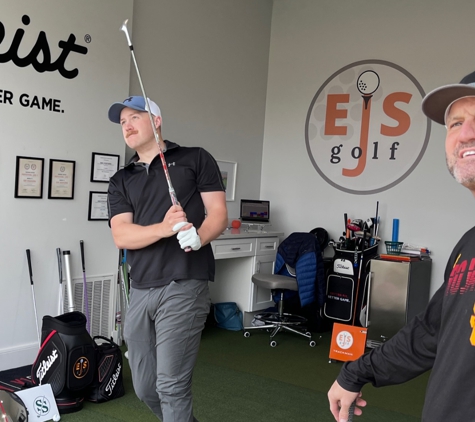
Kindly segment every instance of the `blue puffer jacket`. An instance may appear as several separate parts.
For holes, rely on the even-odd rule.
[[[298,286],[298,291],[300,302],[302,307],[312,303],[316,300],[319,307],[323,306],[325,299],[325,289],[324,264],[319,242],[314,234],[308,233],[295,232],[290,235],[279,245],[276,257],[276,261],[274,269],[274,274],[286,275],[290,275],[286,268],[286,264],[295,270]]]

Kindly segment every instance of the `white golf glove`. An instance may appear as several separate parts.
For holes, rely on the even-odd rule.
[[[195,251],[199,250],[201,247],[201,240],[194,226],[189,229],[178,233],[177,236],[181,249],[185,249],[189,247],[190,248]],[[173,228],[173,232],[178,230],[188,223],[186,222],[182,222],[176,224]]]

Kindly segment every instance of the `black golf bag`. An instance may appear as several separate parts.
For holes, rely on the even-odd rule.
[[[89,387],[94,378],[95,360],[94,342],[86,329],[86,316],[80,312],[70,312],[56,317],[44,316],[42,328],[41,345],[38,355],[32,367],[32,381],[34,385],[39,385],[49,383],[52,388],[60,413],[71,413],[81,409]]]
[[[336,249],[333,259],[333,267],[327,276],[327,282],[326,301],[324,307],[324,313],[326,317],[334,321],[346,324],[359,326],[363,325],[360,320],[360,315],[366,306],[367,296],[368,264],[371,259],[377,257],[378,242],[376,244],[362,251],[357,251]]]
[[[122,397],[125,393],[123,382],[123,362],[121,350],[117,344],[110,339],[102,336],[95,336],[93,339],[95,344],[96,364],[94,379],[90,387],[87,399],[92,402],[101,403],[117,398]],[[105,341],[100,344],[97,343],[97,338]]]

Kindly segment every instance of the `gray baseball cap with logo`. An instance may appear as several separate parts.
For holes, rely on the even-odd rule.
[[[431,91],[425,96],[422,102],[422,110],[427,117],[440,124],[445,125],[447,115],[454,102],[462,98],[475,96],[475,71],[466,76],[457,84],[453,84],[442,86]]]

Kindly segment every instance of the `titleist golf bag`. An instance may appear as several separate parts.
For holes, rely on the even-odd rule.
[[[101,403],[117,398],[122,397],[125,393],[123,382],[123,363],[121,350],[117,344],[110,339],[102,336],[95,336],[93,339],[95,344],[96,364],[94,379],[90,387],[87,399],[92,402]],[[100,339],[104,341],[101,345],[97,343],[96,339]]]
[[[94,342],[86,329],[86,316],[80,312],[74,311],[56,317],[44,316],[42,328],[41,345],[38,355],[32,367],[32,381],[34,385],[39,385],[49,383],[52,388],[60,413],[71,413],[81,409],[88,389],[94,378],[95,360]]]

